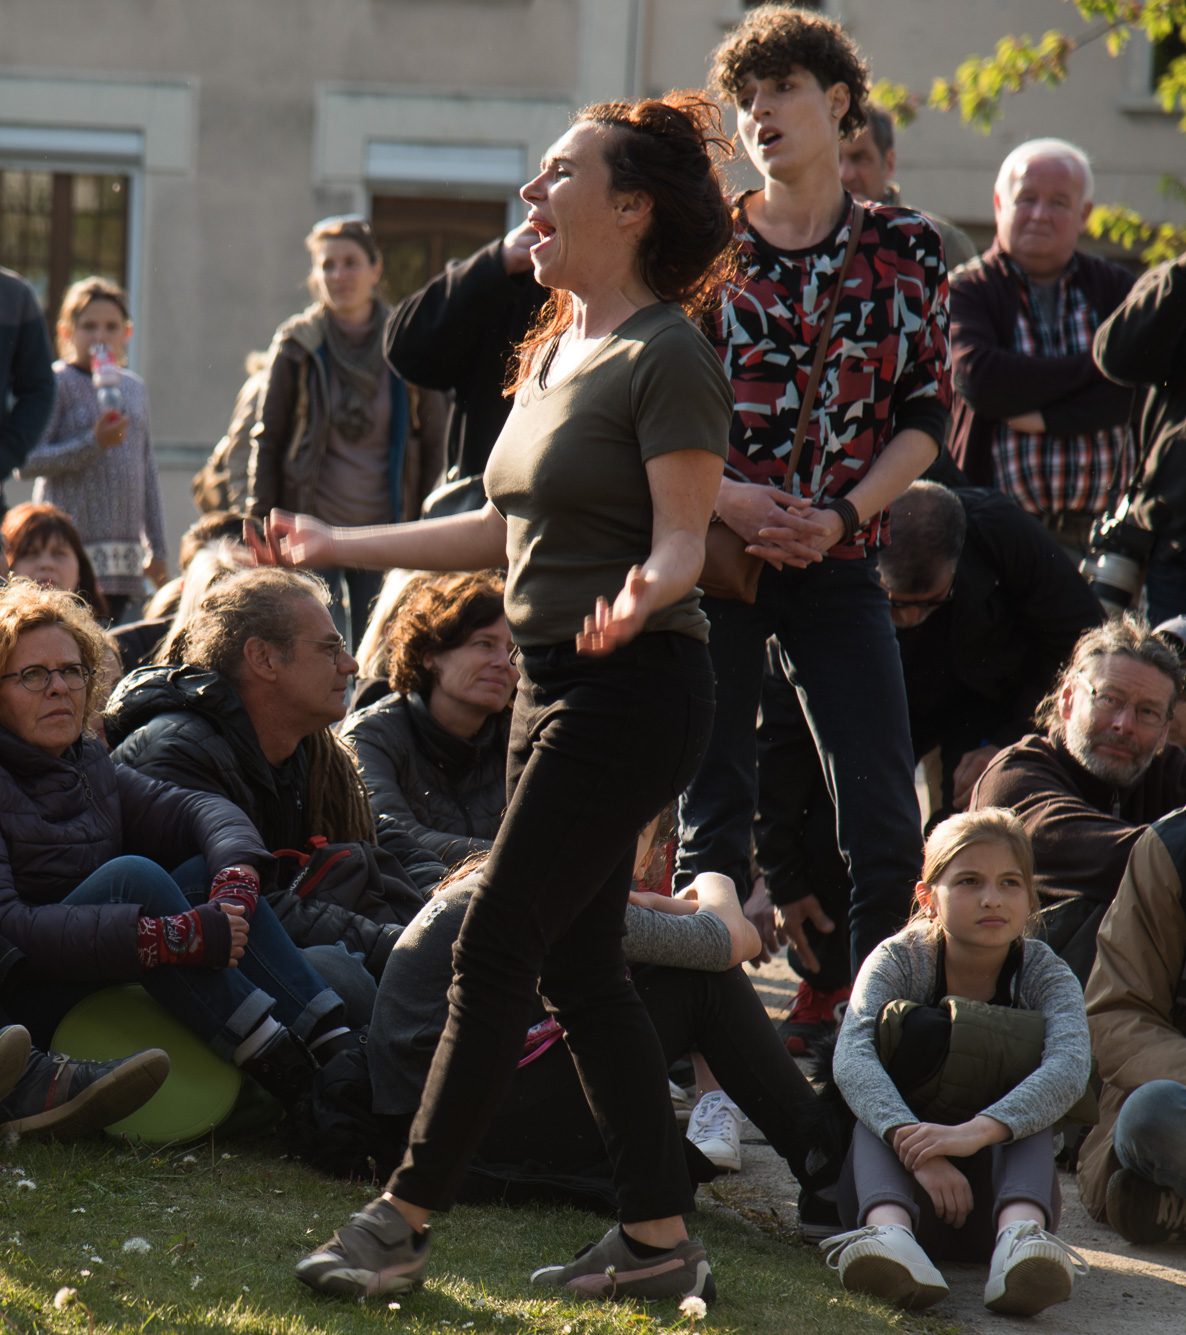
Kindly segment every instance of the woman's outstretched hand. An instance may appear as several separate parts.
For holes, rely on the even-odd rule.
[[[615,599],[612,608],[604,597],[598,599],[594,613],[585,618],[584,630],[576,635],[577,652],[589,656],[606,656],[638,635],[651,611],[648,582],[639,566],[633,566],[629,572],[623,587]]]
[[[336,565],[333,532],[329,526],[311,517],[274,509],[264,521],[262,539],[253,521],[244,523],[244,542],[256,565],[296,566],[317,568]]]

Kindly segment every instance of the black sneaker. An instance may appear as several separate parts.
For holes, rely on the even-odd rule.
[[[403,1293],[422,1286],[430,1248],[428,1230],[417,1234],[394,1205],[381,1197],[370,1202],[327,1242],[298,1262],[295,1269],[298,1279],[320,1292],[363,1298],[385,1293]]]
[[[844,1228],[840,1218],[837,1203],[801,1186],[797,1210],[800,1233],[805,1241],[818,1244],[843,1232]]]
[[[1186,1202],[1172,1190],[1163,1187],[1129,1169],[1123,1168],[1112,1174],[1108,1183],[1106,1197],[1107,1219],[1112,1228],[1130,1243],[1143,1244],[1174,1242],[1186,1237]]]
[[[640,1259],[631,1252],[619,1228],[615,1226],[597,1243],[588,1245],[568,1264],[541,1267],[531,1275],[531,1284],[564,1288],[577,1297],[622,1299],[639,1298],[645,1299],[699,1297],[711,1302],[716,1296],[716,1286],[700,1239],[687,1239],[657,1256]]]
[[[170,1066],[168,1054],[160,1049],[148,1049],[127,1057],[104,1062],[76,1061],[63,1054],[33,1052],[23,1076],[0,1105],[0,1133],[47,1133],[62,1140],[95,1132],[127,1116],[145,1104],[163,1084]]]

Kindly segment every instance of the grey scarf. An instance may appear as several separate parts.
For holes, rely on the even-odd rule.
[[[376,297],[370,330],[365,341],[357,346],[349,341],[328,311],[324,315],[325,343],[332,369],[340,387],[337,403],[332,409],[330,419],[332,427],[346,441],[357,441],[369,432],[374,424],[372,405],[385,367],[382,343],[389,307]]]

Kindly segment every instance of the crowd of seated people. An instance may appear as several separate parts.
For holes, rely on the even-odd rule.
[[[1069,1296],[1080,1262],[1056,1237],[1060,1210],[1053,1135],[1075,1119],[1093,1055],[1101,1081],[1098,1122],[1065,1132],[1089,1213],[1135,1244],[1186,1239],[1186,582],[1179,546],[1158,545],[1145,607],[1168,623],[1110,611],[1080,572],[1093,524],[1117,500],[1106,481],[1133,474],[1128,500],[1153,530],[1180,468],[1168,443],[1185,443],[1186,261],[1168,263],[1133,286],[1115,265],[1077,249],[1094,191],[1090,163],[1074,144],[1036,139],[1001,164],[993,199],[997,239],[948,278],[937,231],[881,189],[862,217],[838,187],[834,218],[809,238],[778,212],[790,168],[762,134],[801,113],[782,109],[790,78],[753,54],[777,38],[828,124],[827,144],[850,125],[854,70],[828,19],[754,14],[715,74],[765,184],[737,204],[738,240],[751,268],[738,280],[763,318],[779,310],[791,256],[806,279],[839,272],[851,229],[865,281],[881,269],[908,268],[921,295],[903,379],[846,400],[835,373],[823,418],[870,415],[868,450],[832,424],[813,425],[794,487],[780,491],[798,409],[775,429],[753,406],[783,374],[802,304],[765,350],[770,364],[736,355],[753,340],[720,313],[705,326],[729,368],[738,407],[716,520],[766,560],[754,600],[707,598],[718,702],[706,759],[655,849],[642,834],[622,953],[672,1071],[695,1070],[694,1109],[684,1147],[694,1182],[740,1164],[740,1123],[748,1117],[799,1184],[803,1236],[830,1241],[845,1285],[912,1309],[942,1299],[945,1257],[991,1263],[986,1304],[1023,1315]],[[215,510],[185,533],[179,578],[157,592],[138,622],[109,626],[108,607],[71,516],[49,504],[18,504],[4,519],[0,569],[0,1132],[91,1134],[141,1106],[168,1079],[169,1055],[157,1048],[109,1061],[76,1060],[54,1050],[54,1033],[71,1006],[103,988],[135,980],[219,1056],[281,1099],[309,1158],[338,1172],[399,1164],[447,1020],[457,934],[504,819],[518,652],[505,614],[513,570],[389,570],[353,656],[325,578],[289,567],[262,523],[269,492],[256,487],[256,518]],[[606,1148],[562,1032],[542,995],[501,1109],[478,1147],[468,1190],[498,1182],[501,1197],[559,1195],[613,1209]],[[474,331],[471,307],[522,333],[544,294],[528,276],[534,228],[518,228],[409,298],[383,331],[380,260],[366,289],[368,386],[402,386],[425,329]],[[479,470],[501,422],[508,331],[448,374],[421,367],[423,384],[457,387],[450,457],[466,474]],[[781,1028],[769,1019],[745,969],[786,946],[801,984]],[[961,1023],[995,1059],[1008,1047],[1005,1083],[958,1078],[931,1057]],[[1133,449],[1129,393],[1103,372],[1139,387],[1137,431],[1157,433],[1157,479]],[[808,1081],[794,1060],[834,1035],[835,1084]],[[313,240],[314,256],[374,241],[365,222]],[[917,813],[910,764],[931,758],[930,820]],[[269,383],[294,376],[291,327],[273,349]],[[1149,381],[1144,362],[1175,336],[1178,361]],[[255,451],[279,459],[280,426],[263,417]],[[342,567],[364,591],[378,576]]]

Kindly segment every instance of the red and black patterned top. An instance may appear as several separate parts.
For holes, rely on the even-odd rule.
[[[837,309],[829,350],[792,490],[817,502],[848,494],[897,432],[914,427],[943,442],[947,429],[952,395],[948,341],[948,287],[940,237],[928,219],[908,208],[866,204],[864,229]],[[748,223],[743,195],[736,203],[743,279],[725,293],[722,306],[706,320],[706,332],[717,348],[733,386],[735,401],[726,474],[736,480],[782,486],[814,353],[814,338],[827,311],[850,231],[851,202],[834,231],[817,246],[805,251],[777,251]],[[850,543],[833,546],[828,555],[857,558],[889,538],[885,512],[863,524]]]

